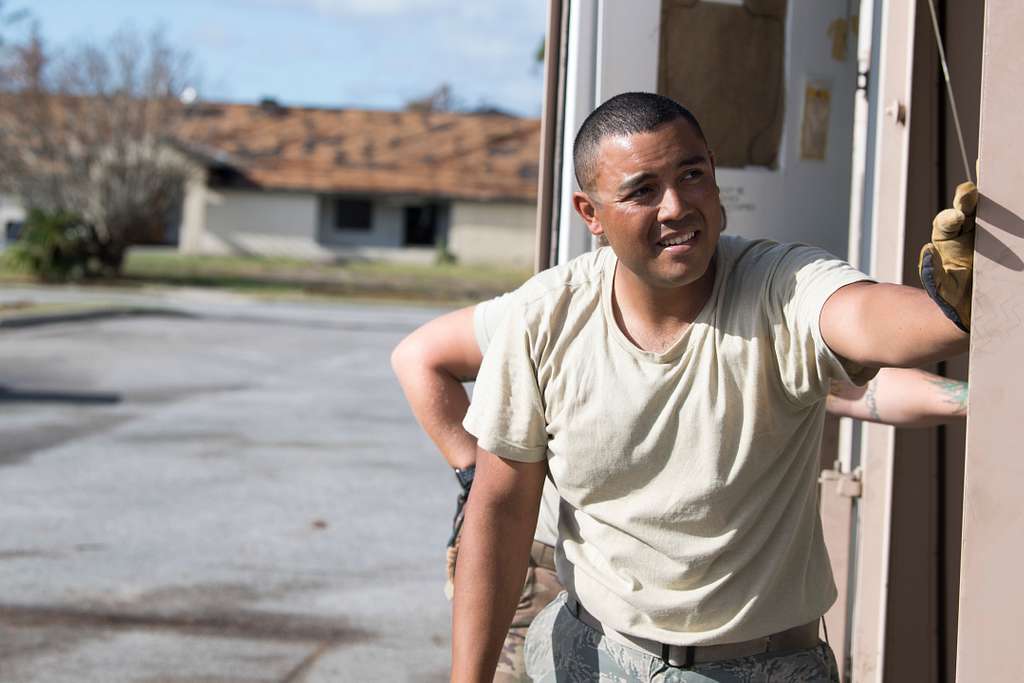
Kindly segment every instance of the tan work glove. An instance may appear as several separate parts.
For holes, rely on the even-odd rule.
[[[952,209],[945,209],[934,218],[931,241],[922,248],[919,261],[919,274],[924,288],[946,316],[965,332],[970,332],[973,277],[975,218],[977,202],[977,189],[973,182],[964,182],[956,188]]]

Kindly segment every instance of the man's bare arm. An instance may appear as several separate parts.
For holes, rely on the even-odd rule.
[[[832,414],[901,427],[927,427],[962,419],[967,413],[967,382],[950,379],[915,369],[883,368],[868,385],[858,386],[845,382],[834,382],[827,400],[827,409]]]
[[[473,307],[467,307],[432,320],[414,331],[397,346],[391,356],[392,367],[398,378],[414,415],[450,465],[456,468],[465,468],[473,465],[476,459],[476,440],[462,428],[461,424],[470,403],[462,382],[475,379],[482,360],[482,355],[474,335],[473,320]]]
[[[392,364],[414,413],[423,428],[453,467],[467,467],[475,462],[477,441],[460,426],[468,407],[468,398],[461,382],[475,380],[483,356],[474,335],[473,306],[440,317],[421,326],[398,345],[392,355]],[[902,427],[934,425],[951,420],[966,413],[966,385],[922,371],[885,368],[869,385],[862,387],[846,383],[834,383],[827,404],[830,413]]]
[[[948,319],[923,290],[900,285],[866,282],[858,282],[841,288],[830,297],[822,309],[819,321],[820,329],[825,342],[839,356],[866,366],[885,367],[916,367],[967,352],[969,344],[969,336]]]
[[[969,347],[970,307],[973,278],[974,228],[978,194],[973,182],[957,186],[952,208],[940,212],[933,221],[931,241],[924,246],[919,264],[921,280],[927,291],[899,285],[867,282],[851,284],[833,293],[822,309],[819,321],[820,331],[827,344],[837,355],[865,366],[886,367],[917,367],[965,352]]]
[[[453,614],[452,681],[489,683],[493,678],[502,644],[516,609],[528,562],[530,546],[536,525],[546,466],[546,462],[522,463],[503,459],[478,448],[476,479],[468,502],[455,580],[455,592]]]

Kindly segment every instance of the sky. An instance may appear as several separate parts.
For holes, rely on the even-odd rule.
[[[542,90],[542,71],[534,58],[546,26],[545,0],[88,0],[4,0],[9,9],[28,8],[39,24],[43,38],[54,48],[85,41],[100,41],[127,24],[144,32],[161,25],[172,43],[191,52],[202,76],[198,91],[203,100],[253,102],[269,95],[283,104],[401,109],[408,100],[425,95],[446,81],[451,87],[457,104],[463,108],[494,106],[518,115],[539,116]]]

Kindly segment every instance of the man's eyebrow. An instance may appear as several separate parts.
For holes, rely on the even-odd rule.
[[[627,192],[656,177],[654,173],[644,171],[628,177],[621,183],[617,189],[618,193]],[[677,167],[678,168],[706,163],[707,157],[702,154],[697,154],[683,159],[678,162]]]
[[[698,165],[707,161],[706,155],[701,154],[697,154],[690,157],[682,159],[677,165],[677,167],[682,167],[687,166]]]
[[[621,193],[629,191],[656,177],[655,174],[648,172],[641,172],[626,178],[620,185],[617,190],[617,192]]]

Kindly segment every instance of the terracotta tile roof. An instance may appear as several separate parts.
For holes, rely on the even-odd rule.
[[[320,192],[409,194],[485,200],[504,199],[535,201],[539,147],[539,120],[488,114],[401,112],[350,109],[324,109],[234,104],[203,103],[190,108],[176,136],[182,146],[213,168],[227,172],[237,183],[269,189],[300,190]]]

